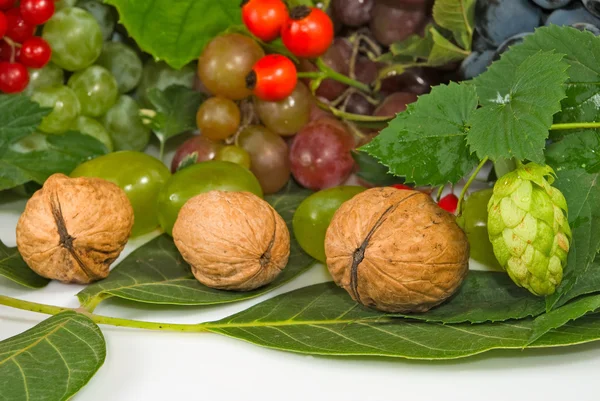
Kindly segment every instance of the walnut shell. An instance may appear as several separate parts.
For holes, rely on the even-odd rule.
[[[181,209],[173,229],[173,237],[176,245],[183,257],[191,266],[192,272],[198,281],[211,288],[241,291],[248,291],[272,282],[287,264],[290,251],[290,235],[284,220],[267,202],[249,192],[235,192],[211,191],[191,198]]]
[[[124,191],[114,184],[98,178],[70,178],[62,174],[54,174],[46,180],[42,188],[30,198],[16,228],[17,247],[23,258],[32,270],[44,277],[68,283],[88,283],[108,277],[110,264],[118,257],[128,240],[134,221],[133,209]]]
[[[457,224],[454,217],[437,206],[428,195],[416,191],[398,190],[394,188],[374,188],[357,195],[342,205],[334,216],[326,234],[325,247],[328,268],[336,284],[343,288],[358,302],[366,306],[389,312],[424,312],[446,300],[456,291],[468,272],[469,246],[466,235]]]

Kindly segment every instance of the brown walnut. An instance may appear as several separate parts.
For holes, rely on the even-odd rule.
[[[286,224],[279,214],[265,201],[251,193],[243,192],[210,191],[190,199],[181,209],[173,229],[173,237],[176,245],[183,257],[191,266],[192,272],[198,281],[211,288],[241,291],[248,291],[272,282],[287,264],[290,251],[290,236]]]
[[[98,178],[70,178],[62,174],[54,174],[46,180],[42,188],[32,196],[18,222],[16,232],[18,249],[25,261],[33,271],[44,277],[67,283],[88,283],[108,277],[110,264],[118,257],[128,240],[134,220],[132,207],[123,190],[114,184]]]
[[[466,235],[456,223],[454,217],[437,206],[428,195],[416,191],[398,190],[394,188],[374,188],[360,194],[343,204],[334,216],[326,234],[325,247],[328,268],[336,284],[342,287],[358,302],[366,306],[388,312],[424,312],[446,300],[457,290],[468,272],[469,246]]]

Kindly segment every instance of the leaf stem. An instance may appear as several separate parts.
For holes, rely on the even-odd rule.
[[[551,125],[550,130],[562,130],[585,129],[591,129],[600,128],[600,122],[577,122],[573,123],[567,123],[555,124]]]
[[[481,170],[487,162],[489,160],[486,156],[479,164],[471,176],[466,183],[462,190],[460,194],[458,203],[457,208],[457,216],[461,216],[462,212],[462,208],[464,199],[469,188]]]

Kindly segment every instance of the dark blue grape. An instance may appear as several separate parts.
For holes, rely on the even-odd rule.
[[[595,26],[600,27],[600,19],[590,13],[580,4],[575,4],[564,8],[553,11],[548,17],[545,24],[548,25],[554,24],[555,25],[571,25],[578,23],[587,23]]]
[[[476,52],[472,52],[461,64],[459,70],[459,74],[462,79],[465,80],[471,79],[486,71],[487,67],[491,64],[493,57],[495,53],[493,50],[487,50],[481,53]]]
[[[496,50],[493,57],[493,61],[500,59],[500,56],[511,47],[520,43],[522,43],[525,38],[533,33],[529,32],[524,32],[526,33],[521,33],[513,36],[504,41]]]
[[[594,25],[587,23],[581,22],[583,23],[577,23],[570,25],[573,27],[581,31],[589,31],[595,35],[600,37],[600,28]]]
[[[475,11],[476,28],[479,33],[488,41],[497,46],[513,35],[524,32],[533,32],[535,28],[541,24],[541,19],[543,14],[542,10],[528,0],[477,0]]]
[[[472,49],[473,51],[481,53],[487,50],[491,50],[495,49],[495,46],[489,42],[484,38],[476,31],[475,31],[473,36],[472,45]]]
[[[533,0],[533,2],[537,4],[539,6],[546,9],[551,9],[551,10],[563,7],[569,4],[572,0]]]
[[[587,10],[593,14],[598,17],[600,17],[600,1],[598,0],[582,0],[583,3]]]

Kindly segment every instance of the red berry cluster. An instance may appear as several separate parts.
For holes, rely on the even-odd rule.
[[[334,37],[334,29],[332,20],[323,10],[314,7],[298,6],[288,11],[287,7],[282,0],[243,0],[242,5],[242,18],[249,31],[258,38],[266,42],[271,41],[281,36],[283,43],[291,53],[298,57],[305,58],[315,58],[324,54],[330,46]],[[279,55],[268,55],[257,62],[247,79],[247,85],[259,99],[270,101],[279,101],[290,95],[296,86],[297,80],[297,71],[295,66],[289,58]]]
[[[36,27],[48,21],[54,13],[55,9],[54,0],[22,0],[17,4],[17,0],[0,0],[0,91],[7,93],[15,93],[23,91],[29,83],[29,73],[27,68],[41,68],[49,62],[51,57],[51,49],[48,43],[40,37],[35,36]]]

